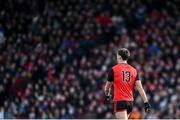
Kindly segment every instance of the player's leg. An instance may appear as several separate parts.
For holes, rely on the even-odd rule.
[[[115,115],[117,119],[128,119],[127,112],[127,106],[126,101],[114,101],[114,109]]]
[[[127,110],[125,109],[123,110],[122,110],[118,112],[115,113],[116,118],[119,119],[123,119],[127,120],[128,118],[127,114]]]
[[[129,113],[128,115],[127,113],[128,119],[130,117],[131,113]]]

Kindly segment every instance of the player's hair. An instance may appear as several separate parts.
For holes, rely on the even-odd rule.
[[[129,56],[130,58],[130,53],[128,49],[124,48],[120,48],[120,50],[119,48],[117,54],[121,56],[123,60],[128,60]]]

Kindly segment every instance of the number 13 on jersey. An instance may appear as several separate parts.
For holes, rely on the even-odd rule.
[[[122,71],[122,78],[123,82],[130,82],[130,78],[131,76],[129,71]]]

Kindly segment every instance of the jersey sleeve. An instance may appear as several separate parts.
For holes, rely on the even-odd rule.
[[[107,81],[112,82],[114,81],[114,73],[112,68],[111,68],[108,74],[108,76]]]
[[[135,79],[135,81],[140,80],[138,72]]]

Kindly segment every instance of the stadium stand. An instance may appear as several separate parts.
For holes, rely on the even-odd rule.
[[[180,77],[178,71],[180,71],[180,56],[179,52],[180,40],[180,12],[178,7],[179,1],[161,0],[1,0],[0,3],[0,100],[4,113],[4,118],[76,118],[114,118],[112,104],[105,102],[104,98],[103,87],[107,77],[107,73],[111,66],[115,64],[115,52],[117,48],[125,47],[131,50],[131,58],[128,62],[138,69],[146,92],[153,108],[152,113],[145,115],[143,107],[143,102],[135,91],[135,98],[133,118],[180,118]]]

